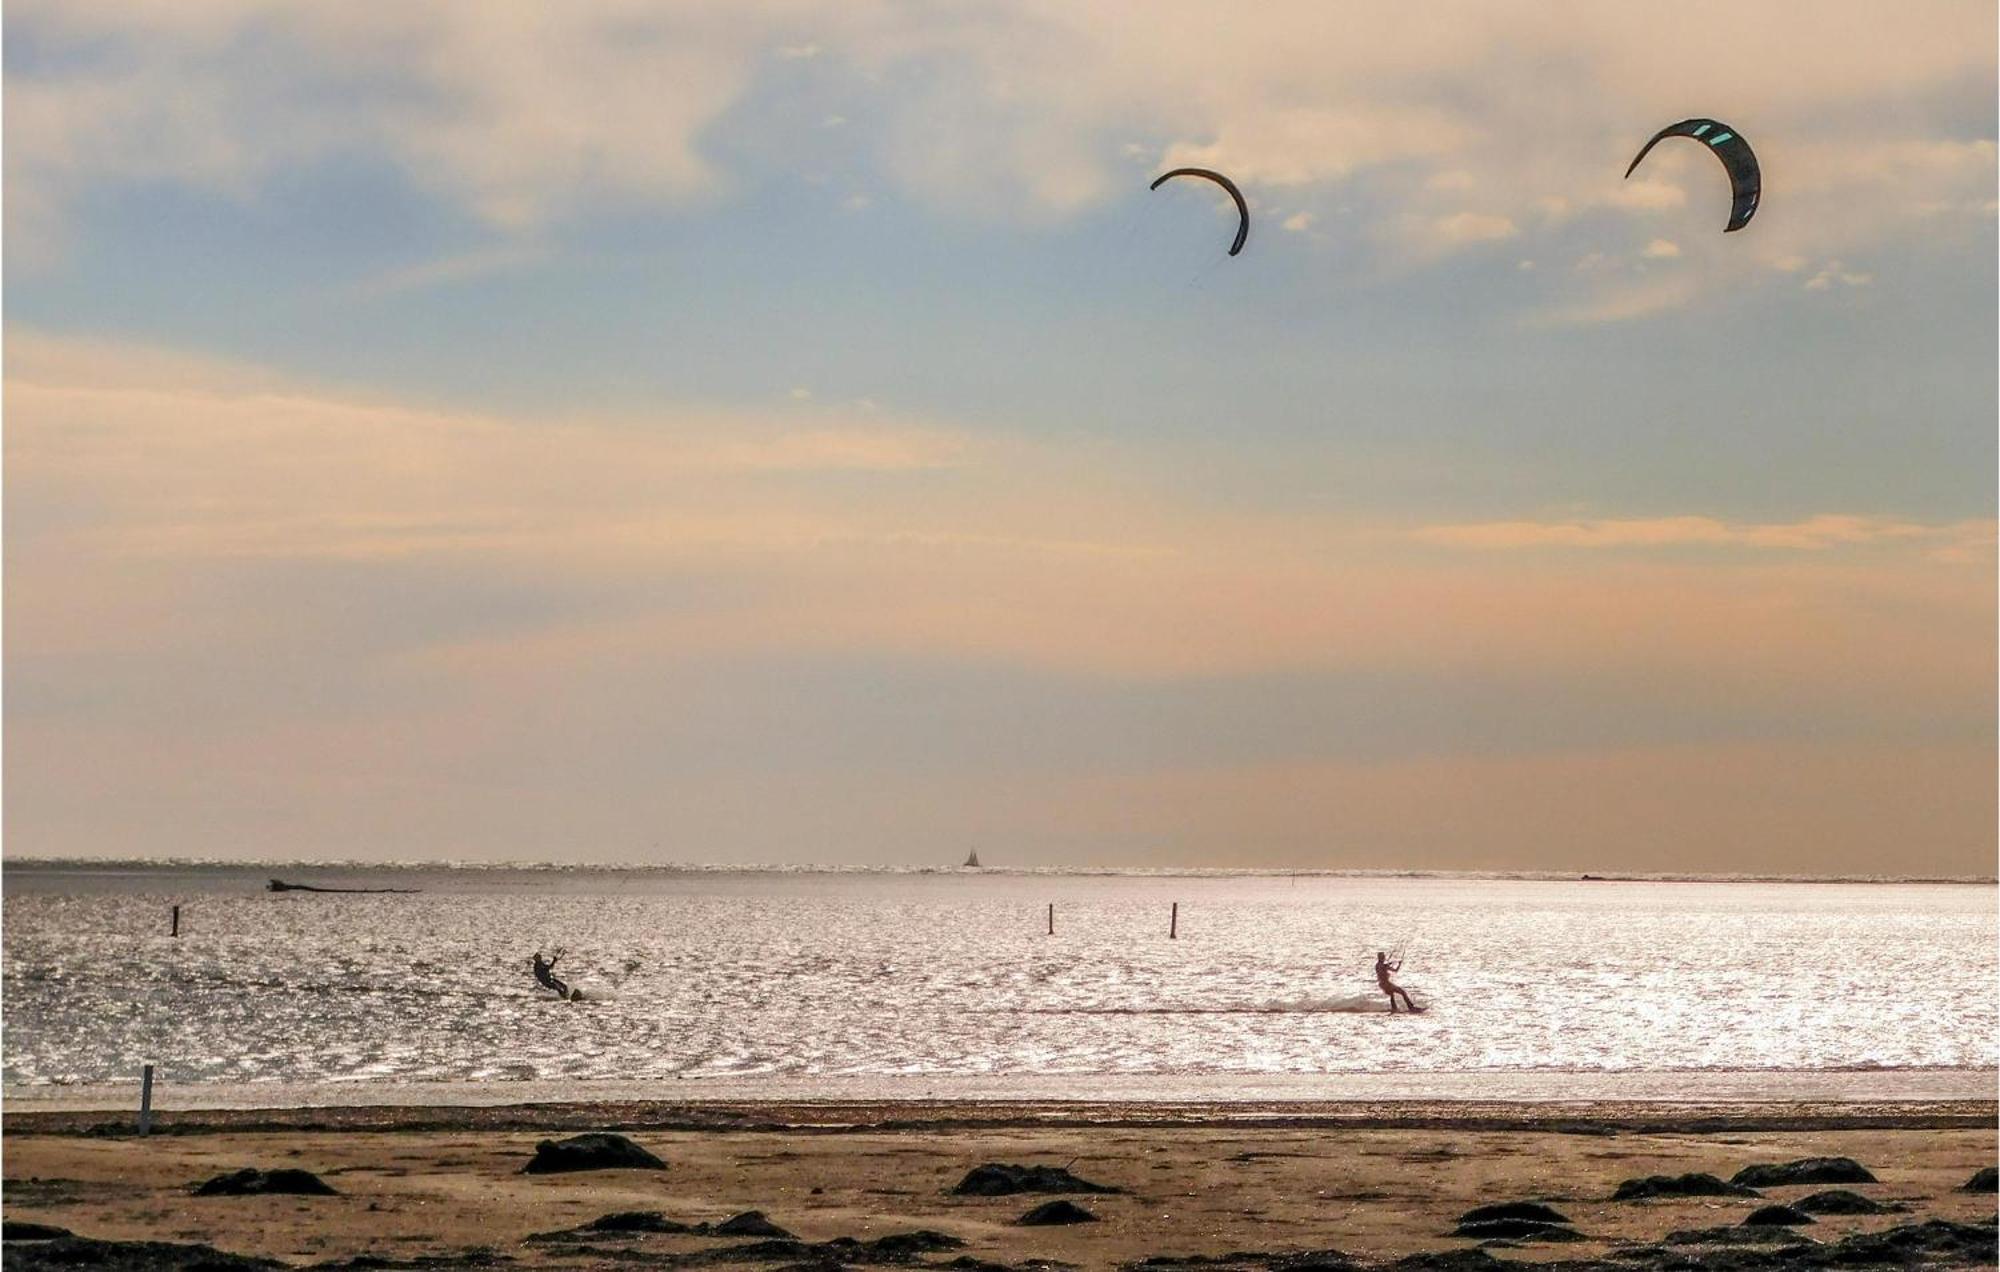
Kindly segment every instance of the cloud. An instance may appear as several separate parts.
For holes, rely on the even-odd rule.
[[[1440,218],[1433,222],[1434,233],[1440,241],[1455,245],[1489,242],[1510,238],[1518,233],[1515,223],[1508,217],[1470,212],[1463,212]]]
[[[1622,273],[1602,256],[1593,255],[1577,263],[1576,272],[1595,275],[1610,271],[1606,279],[1589,298],[1554,305],[1529,315],[1526,321],[1530,326],[1560,326],[1626,322],[1649,317],[1689,305],[1700,295],[1701,283],[1692,275],[1683,273],[1664,278],[1636,278]]]
[[[1427,526],[1412,533],[1417,540],[1442,546],[1489,551],[1552,548],[1607,549],[1702,547],[1822,552],[1834,548],[1913,542],[1943,545],[1957,552],[1971,540],[1991,540],[1993,522],[1981,521],[1931,525],[1891,519],[1837,514],[1822,514],[1793,523],[1737,524],[1702,516],[1550,522],[1516,521]]]
[[[1684,208],[1688,202],[1686,191],[1679,185],[1657,180],[1647,180],[1635,176],[1614,188],[1610,188],[1596,201],[1603,205],[1633,212],[1660,212]]]
[[[1258,111],[1255,130],[1223,128],[1214,142],[1176,142],[1162,157],[1163,166],[1216,166],[1227,170],[1241,183],[1296,187],[1331,182],[1369,167],[1409,157],[1449,154],[1465,145],[1471,137],[1465,125],[1439,110],[1422,106],[1386,106],[1346,100],[1321,109],[1288,108]]]
[[[808,405],[773,416],[682,411],[669,418],[522,421],[380,404],[285,382],[274,376],[147,351],[75,344],[15,331],[7,341],[7,458],[25,495],[98,512],[72,520],[16,518],[9,530],[24,545],[62,540],[73,551],[122,558],[285,557],[365,560],[490,551],[622,551],[635,537],[745,535],[753,543],[805,533],[811,520],[796,509],[758,520],[749,489],[769,478],[936,472],[963,462],[969,444],[959,435],[921,425]],[[745,484],[740,505],[703,495],[662,512],[657,495],[732,481]]]
[[[370,12],[328,3],[304,3],[277,14],[243,3],[134,6],[115,13],[28,1],[9,11],[10,26],[33,37],[50,57],[8,74],[7,178],[39,246],[58,235],[49,225],[87,187],[103,182],[168,181],[244,199],[281,169],[346,155],[384,156],[412,179],[500,229],[523,232],[588,208],[686,200],[713,194],[724,180],[700,150],[700,134],[745,91],[763,43],[756,24],[731,20],[718,9],[704,14],[647,14],[623,5],[583,4],[545,11],[532,6],[449,3]]]
[[[349,298],[370,300],[467,282],[495,275],[532,268],[551,259],[547,249],[524,244],[484,248],[388,270],[356,281],[341,289],[341,294]]]
[[[1301,211],[1292,214],[1284,219],[1281,223],[1283,229],[1293,232],[1302,232],[1306,230],[1312,225],[1315,218],[1311,212]]]
[[[1911,606],[1862,600],[1865,590],[1926,588],[1964,602],[1979,644],[1990,636],[1963,563],[1990,556],[1991,523],[1941,525],[1835,514],[1775,525],[1696,517],[1382,527],[1309,512],[1229,514],[1138,479],[1160,459],[1097,443],[1035,443],[898,418],[891,411],[786,403],[767,414],[678,407],[634,417],[514,419],[369,401],[260,372],[150,351],[74,345],[17,329],[7,339],[10,651],[146,638],[147,623],[50,624],[141,561],[161,577],[228,573],[232,562],[413,562],[480,577],[594,579],[646,594],[651,580],[693,572],[760,599],[749,607],[673,609],[559,637],[596,648],[846,647],[1000,659],[1115,676],[1197,674],[1321,666],[1556,665],[1627,657],[1604,631],[1649,623],[1684,635],[1666,643],[1676,661],[1742,666],[1728,647],[1768,586],[1812,593],[1851,623],[1758,618],[1784,628],[1796,671],[1847,624],[1888,625],[1915,649],[1958,627],[1900,626]],[[1724,548],[1756,559],[1839,561],[1849,573],[1785,575],[1781,582],[1636,565],[1657,548]],[[1522,554],[1519,565],[1494,564],[1497,549],[1601,549],[1607,564],[1582,573]]]
[[[60,339],[16,327],[5,343],[10,837],[49,850],[112,841],[140,824],[199,825],[205,842],[269,843],[260,809],[327,849],[379,818],[367,843],[435,853],[474,826],[521,835],[519,808],[544,808],[565,845],[588,819],[661,799],[661,782],[726,836],[779,836],[792,822],[762,813],[770,791],[814,789],[816,827],[833,807],[907,811],[883,790],[1015,808],[1030,770],[1050,836],[1079,835],[1098,818],[1173,817],[1213,851],[1292,809],[1348,806],[1377,780],[1399,795],[1367,815],[1407,826],[1406,794],[1465,781],[1464,815],[1502,814],[1528,791],[1616,789],[1565,811],[1605,830],[1652,824],[1649,801],[1785,781],[1810,808],[1849,797],[1842,774],[1897,772],[1907,785],[1978,771],[1990,797],[1994,524],[1825,515],[1788,523],[1615,517],[1416,528],[1351,520],[1334,511],[1223,507],[1158,474],[1164,444],[1021,436],[786,400],[754,412],[669,404],[631,416],[495,415],[380,400],[212,359]],[[910,684],[949,714],[983,693],[1013,730],[999,743],[982,717],[891,709]],[[1283,725],[1306,690],[1346,709],[1297,736]],[[1121,703],[1089,742],[1069,736],[1073,703]],[[1163,719],[1179,745],[1214,747],[1197,766],[1159,750]],[[799,688],[816,666],[839,688],[810,710]],[[1445,845],[1465,827],[1431,816],[1419,832]],[[1952,834],[1990,834],[1990,801],[1981,820],[1954,815]],[[1791,824],[1803,843],[1832,815]],[[1231,462],[1203,450],[1178,467]]]
[[[336,157],[386,158],[417,184],[501,229],[520,233],[608,208],[683,204],[726,195],[741,161],[716,135],[731,111],[756,93],[770,60],[813,61],[870,90],[872,158],[904,192],[955,215],[1049,221],[1071,215],[1127,188],[1120,147],[1225,168],[1251,188],[1368,184],[1382,216],[1453,217],[1429,202],[1481,191],[1480,216],[1521,226],[1607,208],[1647,221],[1709,199],[1719,174],[1695,147],[1662,146],[1633,181],[1617,180],[1620,164],[1673,102],[1725,98],[1784,185],[1759,225],[1773,252],[1849,253],[1949,207],[1990,219],[1993,140],[1960,132],[1965,110],[1991,96],[1995,18],[1987,5],[1936,3],[1910,14],[1855,0],[1825,5],[1809,31],[1783,6],[1752,14],[1717,2],[1682,8],[1671,31],[1640,12],[1550,0],[1498,10],[1474,2],[1371,16],[1368,40],[1353,40],[1348,16],[1302,0],[1275,0],[1248,24],[1192,3],[1165,3],[1137,21],[1125,5],[1030,3],[975,18],[862,1],[834,12],[786,0],[750,7],[706,1],[664,9],[609,0],[546,6],[451,1],[386,9],[308,0],[276,11],[243,0],[111,6],[20,0],[8,13],[26,55],[8,73],[8,212],[17,256],[39,257],[63,236],[68,204],[95,185],[162,180],[247,199],[275,172]],[[1706,36],[1720,22],[1732,30],[1726,47]]]
[[[1837,284],[1844,287],[1863,287],[1872,282],[1872,274],[1848,269],[1838,259],[1828,262],[1802,285],[1803,289],[1814,291],[1828,290]]]
[[[1671,241],[1662,239],[1653,239],[1643,248],[1642,255],[1648,259],[1671,259],[1681,256],[1681,250],[1677,244]]]

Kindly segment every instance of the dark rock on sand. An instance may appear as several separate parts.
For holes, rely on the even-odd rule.
[[[241,1196],[274,1194],[293,1195],[337,1195],[335,1190],[310,1171],[288,1168],[265,1171],[252,1168],[245,1168],[210,1178],[192,1190],[196,1196]]]
[[[1125,1266],[1129,1269],[1227,1268],[1258,1267],[1271,1272],[1351,1272],[1360,1266],[1351,1256],[1334,1249],[1306,1252],[1236,1251],[1220,1255],[1154,1256]]]
[[[1945,1220],[1932,1220],[1871,1232],[1855,1234],[1821,1248],[1832,1258],[1828,1261],[1844,1266],[1863,1266],[1879,1264],[1916,1264],[1958,1266],[1993,1266],[1996,1260],[1996,1230],[1992,1218],[1981,1224],[1968,1224]]]
[[[634,1234],[674,1234],[724,1237],[794,1239],[794,1234],[773,1223],[760,1211],[744,1212],[718,1223],[689,1224],[669,1219],[657,1211],[612,1212],[575,1228],[533,1234],[528,1241],[542,1243]]]
[[[1811,1184],[1870,1183],[1880,1182],[1867,1169],[1853,1159],[1844,1157],[1815,1157],[1779,1164],[1763,1164],[1746,1167],[1733,1176],[1731,1182],[1740,1186],[1756,1188]]]
[[[923,1229],[887,1235],[866,1243],[847,1236],[810,1244],[794,1239],[756,1240],[712,1250],[657,1257],[653,1267],[692,1267],[742,1263],[816,1269],[828,1269],[851,1264],[913,1264],[919,1255],[961,1248],[966,1242],[941,1232]]]
[[[53,1240],[73,1236],[70,1230],[56,1226],[26,1221],[5,1220],[0,1222],[0,1242]]]
[[[1057,1199],[1035,1207],[1021,1216],[1016,1222],[1022,1226],[1056,1226],[1095,1222],[1099,1218],[1089,1211],[1067,1200]]]
[[[887,1235],[862,1245],[868,1253],[878,1257],[898,1258],[961,1248],[967,1244],[964,1240],[935,1230],[919,1229],[907,1232]]]
[[[955,1195],[999,1196],[1029,1193],[1058,1194],[1110,1194],[1122,1192],[1119,1188],[1097,1184],[1074,1176],[1065,1168],[987,1163],[974,1168],[951,1190]]]
[[[534,1156],[521,1173],[539,1174],[611,1169],[639,1169],[662,1170],[667,1166],[659,1158],[624,1136],[612,1133],[593,1132],[576,1135],[560,1141],[544,1140],[537,1144]]]
[[[829,1267],[859,1261],[860,1243],[850,1238],[837,1238],[817,1246],[795,1240],[777,1239],[752,1241],[716,1249],[658,1257],[654,1267],[691,1267],[733,1263],[782,1264],[789,1266]]]
[[[1792,1208],[1813,1215],[1851,1215],[1901,1212],[1907,1208],[1899,1204],[1880,1202],[1851,1190],[1835,1189],[1812,1194],[1791,1203]]]
[[[1810,1225],[1817,1222],[1811,1215],[1793,1206],[1773,1203],[1755,1210],[1741,1221],[1743,1226],[1758,1227],[1777,1227]]]
[[[531,1234],[526,1241],[541,1243],[633,1234],[687,1234],[696,1231],[695,1226],[668,1219],[659,1211],[628,1211],[610,1213],[573,1228]]]
[[[1536,1202],[1517,1201],[1479,1206],[1462,1214],[1457,1221],[1461,1224],[1500,1220],[1524,1220],[1550,1224],[1567,1224],[1572,1221],[1548,1205]]]
[[[1642,1199],[1656,1197],[1709,1196],[1760,1196],[1753,1189],[1723,1180],[1708,1173],[1689,1173],[1676,1176],[1651,1176],[1626,1180],[1619,1184],[1612,1197],[1613,1201]]]
[[[1482,1248],[1420,1253],[1375,1266],[1384,1272],[1506,1272],[1513,1269],[1559,1272],[1595,1272],[1622,1267],[1630,1272],[1811,1272],[1822,1269],[1927,1266],[1970,1267],[1995,1265],[1995,1224],[1967,1224],[1933,1220],[1820,1244],[1782,1227],[1726,1227],[1676,1232],[1660,1244],[1622,1248],[1599,1258],[1538,1264],[1497,1259]],[[1268,1268],[1276,1272],[1295,1272],[1281,1259],[1321,1257],[1239,1252],[1220,1256],[1158,1257],[1127,1265],[1128,1272],[1181,1268]],[[1350,1272],[1353,1263],[1345,1255],[1329,1251],[1328,1272]]]
[[[111,1272],[260,1272],[285,1266],[275,1261],[227,1253],[204,1244],[186,1244],[146,1241],[113,1241],[71,1236],[46,1242],[18,1243],[6,1249],[5,1268],[34,1272],[43,1269],[93,1268]]]
[[[445,1272],[456,1269],[495,1267],[511,1262],[511,1257],[497,1254],[489,1248],[479,1247],[452,1254],[435,1254],[400,1257],[365,1254],[346,1260],[308,1265],[317,1272]],[[203,1272],[199,1268],[187,1272]]]
[[[1501,1218],[1460,1222],[1453,1236],[1483,1240],[1509,1240],[1571,1242],[1586,1239],[1572,1229],[1562,1224],[1522,1218]]]
[[[1662,1244],[1668,1246],[1707,1245],[1754,1245],[1807,1243],[1809,1239],[1783,1226],[1767,1225],[1763,1226],[1730,1226],[1672,1231],[1663,1239]]]
[[[1411,1272],[1490,1272],[1494,1269],[1515,1266],[1509,1261],[1496,1259],[1482,1249],[1459,1249],[1445,1252],[1424,1252],[1403,1257],[1386,1266]]]
[[[2000,1184],[2000,1171],[1996,1171],[1996,1167],[1988,1166],[1977,1171],[1958,1191],[1970,1193],[1995,1193]]]
[[[668,1219],[659,1211],[629,1211],[609,1213],[569,1231],[578,1232],[625,1233],[629,1232],[678,1234],[693,1231],[690,1225]]]
[[[1666,1272],[1788,1272],[1792,1270],[1871,1267],[1940,1266],[1958,1267],[1991,1266],[1995,1263],[1995,1229],[1992,1223],[1970,1224],[1934,1220],[1873,1232],[1855,1234],[1836,1242],[1817,1243],[1783,1228],[1728,1227],[1669,1235],[1666,1246],[1737,1246],[1733,1249],[1669,1249],[1662,1246],[1643,1247],[1620,1253],[1618,1259],[1639,1268],[1654,1268]],[[1767,1249],[1741,1248],[1769,1244]]]
[[[1222,1266],[1231,1267],[1249,1264],[1262,1266],[1284,1256],[1276,1252],[1235,1251],[1221,1255],[1156,1255],[1124,1265],[1129,1269],[1168,1269]]]

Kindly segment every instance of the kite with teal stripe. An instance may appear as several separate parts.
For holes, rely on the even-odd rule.
[[[1665,138],[1682,136],[1703,141],[1722,163],[1730,178],[1732,198],[1731,213],[1724,232],[1733,232],[1745,227],[1758,208],[1761,192],[1761,169],[1754,153],[1744,138],[1730,126],[1710,118],[1691,118],[1663,128],[1648,141],[1628,167],[1626,178],[1630,177],[1653,147]]]

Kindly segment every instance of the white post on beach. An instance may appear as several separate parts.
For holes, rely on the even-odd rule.
[[[152,1095],[154,1075],[154,1065],[148,1062],[143,1064],[142,1079],[141,1102],[138,1123],[138,1132],[142,1137],[149,1134],[152,1121]]]
[[[1170,916],[1170,939],[1177,939],[1178,903],[1173,902]]]

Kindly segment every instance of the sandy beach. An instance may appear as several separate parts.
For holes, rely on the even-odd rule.
[[[1995,1156],[1992,1103],[1890,1106],[1377,1105],[1244,1107],[953,1105],[518,1106],[509,1108],[230,1111],[171,1115],[144,1140],[99,1112],[10,1115],[5,1124],[5,1216],[106,1240],[196,1243],[300,1266],[363,1259],[361,1266],[625,1267],[728,1263],[749,1268],[887,1261],[926,1266],[1050,1263],[1106,1269],[1162,1258],[1234,1256],[1219,1266],[1282,1267],[1284,1254],[1334,1250],[1364,1265],[1479,1246],[1453,1229],[1473,1206],[1536,1199],[1558,1209],[1581,1239],[1496,1249],[1505,1260],[1645,1263],[1645,1250],[1676,1232],[1738,1225],[1755,1208],[1825,1190],[1809,1184],[1762,1187],[1762,1195],[1610,1200],[1623,1180],[1701,1171],[1727,1179],[1745,1166],[1817,1157],[1853,1157],[1880,1182],[1846,1186],[1899,1212],[1821,1216],[1802,1232],[1818,1243],[1931,1220],[1991,1224],[1994,1198],[1959,1189]],[[960,1196],[951,1191],[972,1167],[991,1162],[1060,1167],[1119,1192],[1071,1197],[1099,1221],[1038,1228],[1017,1223],[1044,1195]],[[538,1141],[584,1130],[619,1130],[663,1160],[667,1169],[524,1175]],[[797,1242],[651,1232],[535,1240],[536,1236],[633,1210],[692,1225],[759,1210]],[[194,1197],[201,1181],[242,1167],[309,1169],[338,1192],[330,1196]],[[866,1241],[927,1229],[965,1244],[911,1252],[802,1246],[846,1237]],[[7,1267],[46,1266],[46,1245],[9,1241]]]

